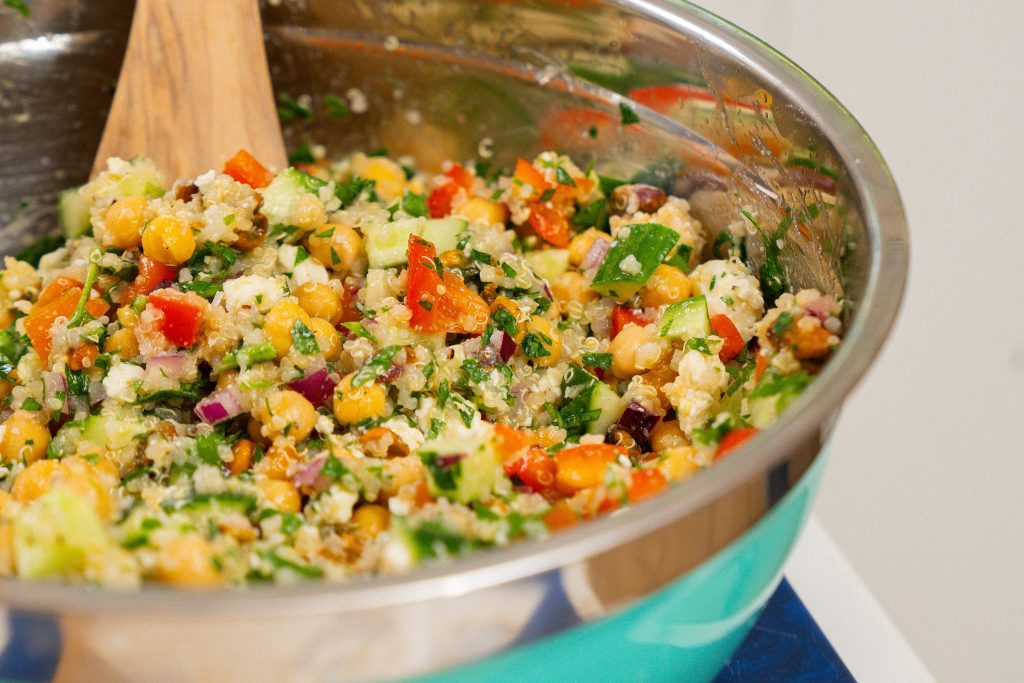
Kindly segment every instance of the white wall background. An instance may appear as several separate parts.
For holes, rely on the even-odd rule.
[[[881,360],[844,409],[818,510],[826,528],[939,681],[1024,681],[1024,234],[1024,2],[973,0],[703,0],[698,3],[759,36],[792,58],[827,87],[856,115],[888,160],[902,192],[912,227],[912,264],[908,296],[894,334]]]

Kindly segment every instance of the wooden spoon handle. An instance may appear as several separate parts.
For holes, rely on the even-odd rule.
[[[266,166],[283,168],[287,161],[273,97],[257,0],[137,0],[126,54],[113,103],[93,168],[93,175],[105,168],[106,159],[112,155],[128,159],[143,153],[173,177],[192,177],[210,169],[220,169],[224,162],[244,147]]]

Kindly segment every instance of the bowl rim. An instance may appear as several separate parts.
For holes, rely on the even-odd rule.
[[[682,518],[785,459],[789,445],[824,429],[879,353],[897,317],[906,284],[909,261],[909,239],[905,212],[893,176],[876,146],[852,114],[830,92],[786,56],[753,35],[710,12],[683,0],[608,0],[611,5],[655,19],[674,32],[708,45],[745,66],[771,87],[785,92],[831,143],[846,168],[868,235],[868,275],[857,313],[839,349],[818,378],[777,423],[759,435],[740,454],[650,500],[565,531],[552,538],[519,542],[466,557],[449,564],[423,568],[401,575],[291,586],[255,586],[240,590],[190,592],[152,585],[137,591],[98,590],[81,586],[0,578],[0,606],[36,612],[95,613],[174,613],[185,615],[221,610],[238,612],[322,614],[371,610],[466,594],[552,571],[595,555]]]

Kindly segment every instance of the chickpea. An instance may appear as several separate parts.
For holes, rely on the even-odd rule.
[[[328,321],[322,318],[316,317],[311,319],[310,328],[314,335],[321,352],[327,360],[337,360],[340,355],[341,349],[341,335]]]
[[[360,530],[370,536],[375,536],[384,531],[389,527],[390,519],[390,514],[387,508],[380,505],[372,504],[364,504],[355,510],[353,514],[352,520]]]
[[[699,471],[701,467],[693,460],[696,453],[695,449],[690,446],[678,446],[669,449],[662,454],[662,459],[657,466],[669,481],[683,481]]]
[[[540,343],[543,349],[548,351],[548,355],[532,358],[533,363],[538,366],[547,367],[553,365],[559,361],[562,353],[562,341],[560,333],[548,318],[542,316],[538,316],[531,319],[526,326],[526,332],[533,335]]]
[[[69,457],[61,461],[54,484],[70,490],[89,502],[100,517],[108,520],[114,511],[110,491],[119,479],[116,474],[112,480],[109,475],[108,464],[102,470],[88,461],[78,457]]]
[[[661,420],[652,430],[650,436],[651,449],[656,452],[661,452],[673,448],[683,446],[689,446],[689,441],[681,429],[677,420]]]
[[[664,343],[657,339],[645,328],[630,322],[619,332],[611,342],[609,349],[612,355],[611,372],[617,377],[625,379],[647,371],[656,366],[660,361],[665,349]]]
[[[551,283],[551,290],[560,307],[564,311],[572,303],[586,304],[599,298],[598,293],[589,287],[589,284],[584,276],[574,270],[563,273]]]
[[[508,218],[507,210],[504,205],[490,199],[478,198],[471,198],[456,210],[455,214],[461,216],[471,222],[480,222],[486,224],[505,224]]]
[[[10,416],[4,423],[3,437],[0,441],[0,457],[7,463],[15,463],[23,457],[26,463],[31,463],[44,457],[50,442],[50,433],[39,417],[27,411],[19,410]]]
[[[375,156],[373,157],[359,157],[354,162],[354,171],[363,178],[375,181],[374,191],[383,201],[388,202],[401,198],[406,187],[407,182],[404,171],[400,165],[385,157]]]
[[[342,313],[342,303],[340,298],[328,285],[312,282],[308,282],[297,288],[294,293],[297,299],[299,306],[311,316],[324,319],[333,325],[340,320]]]
[[[196,241],[190,226],[178,218],[167,216],[162,216],[153,220],[143,231],[141,241],[144,253],[148,257],[164,264],[173,266],[182,264],[190,258],[196,249]]]
[[[307,238],[307,246],[311,255],[323,264],[338,272],[361,272],[365,269],[366,259],[363,240],[359,233],[350,226],[342,224],[333,223],[326,225],[312,234]]]
[[[239,439],[236,443],[232,445],[232,459],[228,465],[228,469],[231,474],[237,476],[251,467],[254,450],[254,446],[253,442],[247,439]]]
[[[263,432],[269,438],[274,439],[283,436],[296,441],[300,441],[308,437],[315,425],[317,414],[312,404],[298,392],[291,390],[278,390],[260,402],[258,408],[260,420],[263,424]]]
[[[36,499],[49,491],[54,479],[60,468],[60,461],[47,459],[34,462],[27,467],[16,477],[12,486],[11,493],[14,500],[24,504]]]
[[[569,261],[571,265],[578,267],[582,262],[584,258],[596,239],[603,239],[610,242],[611,238],[608,234],[593,228],[591,228],[573,237],[569,245]]]
[[[282,513],[297,513],[301,508],[301,498],[297,489],[290,481],[277,479],[267,479],[259,482],[257,486],[263,496],[272,508]]]
[[[117,309],[117,318],[123,329],[133,330],[139,325],[140,321],[138,313],[129,305],[124,305]]]
[[[285,480],[290,478],[290,471],[292,464],[300,461],[300,456],[292,444],[285,440],[278,440],[273,443],[267,453],[256,465],[252,470],[258,474],[263,474],[269,478]]]
[[[132,359],[139,355],[139,347],[137,339],[133,331],[129,329],[122,328],[116,331],[107,337],[104,347],[105,352],[118,354],[124,359]]]
[[[333,411],[338,421],[343,424],[353,424],[368,418],[381,417],[386,413],[387,390],[380,384],[373,382],[356,387],[350,386],[355,372],[343,378],[336,388],[333,403]]]
[[[161,549],[157,558],[158,576],[171,585],[187,588],[201,588],[214,587],[221,584],[221,578],[213,562],[213,549],[207,541],[197,534],[189,534],[174,539]]]
[[[664,264],[659,264],[648,281],[640,290],[640,302],[643,307],[655,307],[678,302],[690,298],[692,291],[692,286],[687,276],[680,269]]]
[[[296,322],[301,322],[309,329],[311,324],[311,317],[297,304],[286,299],[275,304],[265,316],[264,325],[264,334],[276,350],[278,359],[283,358],[293,346],[292,331]]]
[[[141,231],[145,222],[144,214],[148,203],[146,198],[142,196],[129,196],[117,200],[107,209],[104,220],[106,229],[102,236],[102,244],[106,246],[124,250],[136,248],[141,244]]]

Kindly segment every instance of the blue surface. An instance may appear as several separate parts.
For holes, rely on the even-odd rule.
[[[855,680],[788,582],[784,579],[766,606],[761,616],[740,648],[717,677],[714,683],[736,683],[756,681],[775,681],[791,683],[849,683]]]

